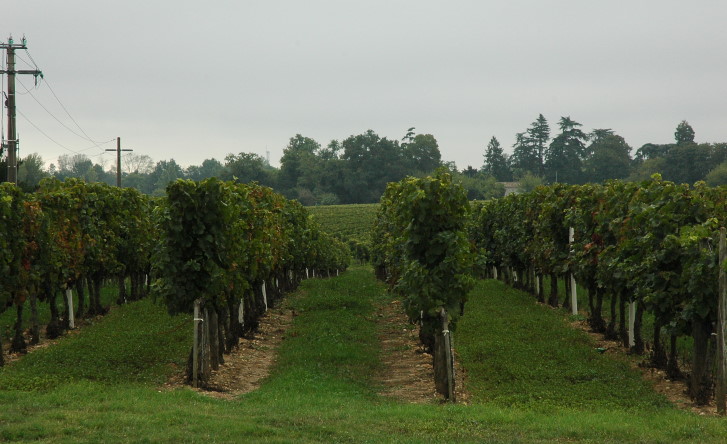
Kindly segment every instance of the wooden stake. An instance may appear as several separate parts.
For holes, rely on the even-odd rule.
[[[454,375],[454,362],[452,349],[451,334],[448,323],[448,315],[445,309],[441,307],[440,314],[442,325],[442,337],[444,357],[446,369],[446,391],[445,396],[448,401],[456,403]]]
[[[578,314],[578,303],[577,298],[576,283],[574,275],[572,272],[569,272],[570,279],[571,299],[571,307],[573,316]],[[574,228],[570,226],[569,231],[569,242],[571,245],[574,241]]]
[[[193,341],[192,374],[192,381],[193,387],[198,388],[198,328],[200,320],[200,306],[201,302],[198,298],[194,303],[193,325],[194,325]]]
[[[727,247],[725,237],[726,230],[723,226],[720,230],[719,245],[719,286],[718,309],[717,336],[717,354],[718,372],[716,384],[716,401],[718,414],[725,415],[726,411],[725,386],[726,382],[725,380],[727,364],[725,361],[726,356],[724,332],[727,312],[727,273],[725,270],[725,260],[727,257]]]

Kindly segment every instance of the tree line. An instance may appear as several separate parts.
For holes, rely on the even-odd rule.
[[[124,186],[134,188],[148,195],[163,195],[167,184],[180,178],[198,181],[212,177],[246,183],[255,181],[305,205],[321,205],[378,202],[388,183],[398,181],[407,176],[424,177],[443,166],[449,170],[455,181],[463,185],[470,200],[503,196],[503,182],[518,181],[525,192],[540,184],[559,183],[573,184],[600,183],[609,179],[641,181],[658,172],[666,179],[678,183],[693,183],[702,179],[712,186],[727,184],[727,143],[699,143],[695,141],[695,130],[685,121],[679,123],[674,134],[675,143],[665,144],[648,143],[635,150],[612,129],[595,129],[586,133],[580,123],[568,117],[561,117],[558,123],[558,133],[553,136],[547,120],[541,113],[525,131],[517,133],[511,154],[507,154],[495,135],[484,148],[483,163],[480,167],[468,166],[459,170],[455,164],[442,159],[438,142],[432,134],[418,134],[410,127],[401,139],[382,137],[372,130],[324,145],[311,138],[298,134],[290,138],[281,158],[279,168],[271,166],[266,158],[254,153],[229,154],[221,161],[210,157],[198,165],[183,167],[173,159],[154,162],[148,155],[129,153],[122,159],[122,181]],[[20,185],[25,191],[33,191],[43,177],[52,176],[62,180],[70,177],[115,185],[115,164],[107,168],[83,154],[63,155],[47,169],[38,154],[32,154],[21,160],[18,174]],[[4,180],[5,168],[0,161],[0,180]]]
[[[541,113],[524,132],[517,133],[511,156],[506,154],[496,137],[492,137],[486,148],[483,172],[501,181],[519,180],[528,183],[560,183],[571,184],[602,183],[610,178],[634,182],[645,180],[655,173],[659,173],[667,180],[679,183],[693,183],[702,180],[713,186],[727,184],[727,143],[696,143],[695,131],[687,121],[679,122],[674,134],[675,143],[665,144],[646,143],[632,154],[633,149],[623,138],[611,129],[594,129],[589,133],[583,132],[581,124],[568,117],[561,117],[558,123],[559,133],[551,138],[551,129],[545,117]]]

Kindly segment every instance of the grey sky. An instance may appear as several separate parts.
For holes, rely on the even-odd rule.
[[[727,2],[712,0],[695,1],[523,1],[238,1],[138,0],[115,1],[67,0],[61,1],[6,0],[0,20],[0,39],[27,37],[29,52],[68,111],[93,140],[106,141],[121,136],[123,145],[157,160],[173,158],[184,166],[238,152],[270,153],[271,163],[277,165],[289,138],[299,132],[324,144],[372,129],[382,136],[399,140],[410,126],[437,137],[444,160],[481,167],[485,145],[494,134],[509,153],[517,132],[524,131],[542,112],[555,135],[560,116],[568,116],[583,124],[583,129],[612,128],[635,149],[648,142],[669,143],[680,120],[690,121],[699,142],[727,142]],[[94,156],[102,150],[69,132],[27,94],[18,96],[18,123],[22,156],[36,151],[49,163],[70,152],[45,138],[29,121],[67,148]],[[34,90],[31,76],[19,78],[58,119],[75,128],[45,84]],[[92,158],[113,164],[112,153]],[[29,62],[24,50],[17,56]]]

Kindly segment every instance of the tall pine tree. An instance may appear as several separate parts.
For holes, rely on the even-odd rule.
[[[588,138],[586,134],[579,128],[581,124],[567,117],[561,117],[559,124],[561,132],[552,141],[545,154],[545,173],[547,181],[552,183],[557,182],[574,184],[583,183],[583,177],[582,164],[586,154],[585,142]]]
[[[513,153],[510,159],[511,170],[512,170],[514,176],[521,177],[528,173],[530,173],[537,176],[539,169],[539,160],[537,150],[528,136],[526,132],[516,133],[516,141],[513,147]]]
[[[512,181],[512,173],[509,166],[508,159],[501,146],[498,140],[493,135],[487,146],[484,158],[485,162],[482,170],[485,174],[493,176],[499,181]]]
[[[540,177],[543,177],[545,173],[544,167],[545,159],[545,153],[550,136],[550,129],[547,121],[542,114],[539,114],[538,118],[533,122],[527,132],[527,136],[537,155],[538,170],[533,172]]]

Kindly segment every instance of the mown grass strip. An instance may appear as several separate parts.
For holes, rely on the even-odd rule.
[[[14,334],[14,328],[17,314],[15,305],[7,308],[4,312],[0,313],[0,332],[4,344],[11,340]],[[107,307],[114,305],[118,297],[119,290],[117,286],[113,285],[103,287],[101,291],[101,307]],[[38,301],[37,305],[38,313],[38,322],[40,326],[45,327],[49,322],[51,317],[49,304],[46,302]],[[31,314],[30,301],[26,300],[23,310],[22,328],[25,330],[31,327]],[[60,296],[65,297],[65,294],[58,296],[57,305],[62,313],[64,309],[63,301]],[[77,291],[73,290],[73,307],[78,308],[78,296]],[[86,293],[85,307],[88,309],[88,296]],[[45,331],[41,331],[41,335],[45,335]],[[76,322],[83,321],[77,319]]]
[[[386,298],[382,286],[374,281],[370,268],[356,268],[337,278],[307,281],[289,303],[297,312],[293,327],[281,348],[277,367],[262,388],[233,401],[213,399],[187,389],[162,391],[119,374],[114,382],[81,379],[46,390],[31,392],[0,389],[0,441],[69,443],[90,442],[247,442],[259,443],[360,442],[514,442],[643,442],[648,443],[721,442],[727,432],[724,419],[699,417],[672,409],[646,404],[636,409],[625,409],[614,403],[600,404],[590,400],[592,406],[563,406],[554,398],[535,406],[503,399],[488,400],[484,397],[469,405],[414,405],[396,402],[376,395],[371,376],[378,367],[376,333],[376,324],[371,310],[376,302]],[[500,292],[501,288],[479,287],[468,304],[466,315],[456,333],[457,347],[464,346],[468,317],[476,324],[491,321],[473,316],[482,290]],[[542,324],[547,330],[563,324],[563,318],[554,317]],[[510,313],[504,308],[497,316],[506,318]],[[508,382],[503,379],[503,389],[508,390]],[[509,293],[501,292],[500,297],[511,297]],[[96,348],[91,348],[88,355],[94,356]],[[181,351],[180,358],[186,357],[186,349]],[[563,385],[554,384],[554,392]],[[470,381],[477,374],[469,372]]]
[[[457,349],[468,372],[469,389],[474,400],[521,408],[547,409],[552,407],[585,409],[602,408],[632,410],[657,409],[669,409],[670,405],[666,399],[654,392],[637,371],[630,368],[628,364],[599,353],[590,336],[569,326],[562,311],[536,304],[532,296],[506,286],[501,281],[480,281],[467,304],[466,313],[456,334]]]
[[[182,365],[191,344],[191,322],[189,316],[170,317],[162,306],[147,299],[117,307],[105,316],[84,327],[80,332],[71,332],[52,346],[34,351],[17,362],[0,369],[0,389],[39,390],[79,381],[97,381],[107,384],[130,383],[158,384],[164,381],[170,371]]]

